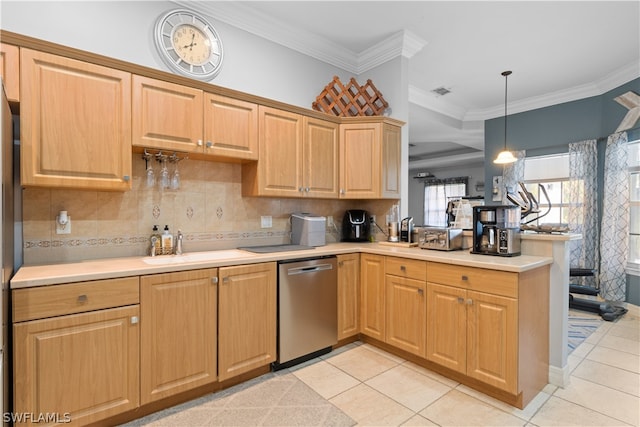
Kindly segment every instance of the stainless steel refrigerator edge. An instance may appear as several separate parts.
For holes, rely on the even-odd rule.
[[[0,399],[2,403],[3,414],[10,412],[11,397],[11,388],[9,370],[10,348],[8,344],[9,338],[9,281],[13,275],[14,253],[13,168],[13,131],[12,116],[4,89],[3,83],[1,87],[2,98],[0,107],[2,119],[1,124],[2,145],[0,151],[0,173],[2,177],[2,224],[0,228],[0,236],[2,243],[0,258],[2,262],[1,278],[2,282],[2,301],[0,305],[0,316],[2,320],[0,358],[0,376],[2,383],[0,390]]]

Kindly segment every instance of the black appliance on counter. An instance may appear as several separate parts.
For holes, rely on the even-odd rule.
[[[370,216],[368,212],[364,210],[347,210],[343,218],[342,231],[342,242],[362,242],[370,240],[370,226],[371,228]]]
[[[520,241],[520,225],[521,211],[520,206],[473,206],[473,245],[471,253],[477,254],[503,256],[517,256],[521,254]]]

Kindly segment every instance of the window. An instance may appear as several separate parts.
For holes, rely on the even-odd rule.
[[[446,212],[449,199],[462,197],[467,195],[467,189],[468,177],[462,177],[460,178],[451,178],[439,180],[431,180],[425,182],[424,197],[424,224],[432,226],[447,226],[447,214]]]
[[[538,225],[550,223],[568,223],[569,215],[569,154],[560,154],[556,155],[525,158],[525,186],[532,194],[539,203],[540,210],[539,214],[529,214],[522,222],[532,221],[529,225]],[[543,186],[550,203],[550,211],[548,208],[549,204],[539,185]],[[548,214],[535,220],[534,219],[548,211]]]

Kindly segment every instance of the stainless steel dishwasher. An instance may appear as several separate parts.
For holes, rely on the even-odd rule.
[[[273,369],[278,369],[290,366],[331,351],[331,347],[337,343],[337,263],[335,255],[302,260],[283,261],[279,262],[278,277],[278,357]]]

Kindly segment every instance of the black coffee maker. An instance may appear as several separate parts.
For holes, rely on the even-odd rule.
[[[364,210],[347,210],[343,218],[342,229],[342,242],[362,242],[370,240],[370,229],[371,225],[370,220],[370,216],[368,212]]]

